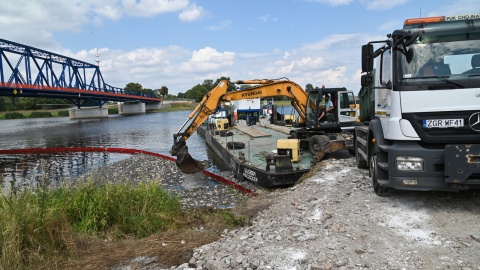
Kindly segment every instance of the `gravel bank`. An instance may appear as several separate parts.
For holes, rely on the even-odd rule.
[[[262,201],[271,203],[270,207],[262,212],[255,218],[252,226],[232,231],[225,231],[223,240],[196,248],[189,262],[171,269],[207,269],[211,270],[232,269],[407,269],[480,269],[480,225],[480,193],[476,191],[454,193],[432,192],[396,192],[393,196],[385,198],[376,196],[373,192],[368,175],[368,171],[356,169],[353,158],[339,160],[328,159],[321,163],[322,169],[312,177],[293,187],[264,194],[252,199],[252,203],[257,204]]]
[[[367,170],[356,169],[354,158],[338,159],[328,159],[320,162],[321,170],[311,177],[293,187],[269,192],[258,190],[261,195],[248,198],[245,208],[267,206],[253,221],[252,226],[225,232],[221,240],[194,249],[192,258],[184,264],[167,269],[207,269],[211,270],[230,269],[295,269],[299,270],[342,269],[480,269],[480,225],[480,191],[472,191],[455,193],[433,192],[396,192],[393,196],[384,198],[374,195]],[[201,187],[194,183],[205,182],[205,178],[196,176],[192,179],[175,171],[175,165],[171,162],[165,163],[145,157],[136,157],[133,161],[125,161],[124,167],[142,164],[142,175],[146,170],[151,173],[164,167],[157,175],[164,177],[163,184],[179,191],[186,205],[230,205],[235,203],[235,195],[226,200],[224,195],[232,191],[229,187]],[[130,264],[118,266],[113,269],[164,269],[155,264],[156,257],[131,258]],[[122,174],[117,168],[105,173]],[[181,179],[176,185],[174,179]]]

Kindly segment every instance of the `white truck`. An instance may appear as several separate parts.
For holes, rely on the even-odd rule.
[[[460,16],[445,16],[409,19],[405,21],[403,28],[388,34],[386,40],[370,42],[362,47],[362,89],[359,94],[362,126],[355,127],[355,148],[357,167],[368,168],[376,194],[382,196],[390,195],[393,189],[410,190],[432,190],[455,191],[473,188],[480,188],[480,13]]]

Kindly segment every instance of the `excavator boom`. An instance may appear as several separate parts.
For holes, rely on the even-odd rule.
[[[236,84],[250,84],[257,85],[249,89],[227,92],[230,82],[226,80],[222,80],[217,86],[204,96],[202,100],[196,108],[189,115],[187,120],[174,136],[174,143],[170,152],[173,156],[177,156],[177,165],[183,173],[195,173],[204,169],[202,162],[193,159],[189,153],[186,144],[188,139],[209,116],[215,113],[221,102],[225,102],[237,100],[267,97],[284,96],[290,98],[293,106],[299,114],[301,124],[306,122],[306,115],[305,115],[308,97],[307,93],[297,84],[288,80],[251,80],[237,81]]]

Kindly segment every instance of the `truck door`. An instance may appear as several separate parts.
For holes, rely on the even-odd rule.
[[[353,92],[339,92],[338,94],[339,96],[338,103],[338,116],[339,122],[355,122],[356,120],[356,114],[357,110],[356,108],[356,104]]]

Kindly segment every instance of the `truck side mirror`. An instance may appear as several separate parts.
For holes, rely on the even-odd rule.
[[[373,76],[370,74],[365,74],[367,75],[362,75],[361,78],[361,86],[364,87],[371,87],[373,83]]]
[[[362,72],[371,72],[373,69],[374,55],[373,46],[372,44],[362,45]]]

